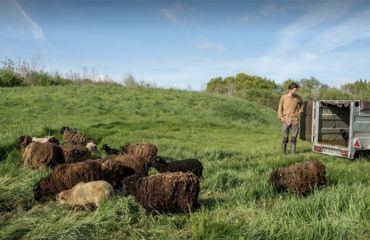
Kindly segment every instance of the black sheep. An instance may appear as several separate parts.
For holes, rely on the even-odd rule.
[[[168,172],[185,172],[189,171],[194,173],[198,178],[203,178],[202,174],[203,168],[202,164],[199,160],[195,159],[188,159],[178,160],[172,161],[168,163],[162,158],[158,156],[151,158],[149,165],[151,167],[153,167],[161,173]]]
[[[340,129],[340,133],[343,138],[344,139],[346,144],[348,144],[349,134],[348,132],[343,129]]]
[[[101,149],[103,151],[105,151],[106,155],[118,155],[120,154],[120,150],[110,148],[107,144],[104,144]]]

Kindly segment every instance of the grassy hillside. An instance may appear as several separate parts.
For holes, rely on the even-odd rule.
[[[353,162],[343,159],[311,153],[309,143],[299,142],[297,148],[298,154],[282,156],[280,152],[281,130],[274,111],[260,105],[238,99],[185,91],[153,89],[126,89],[121,87],[93,86],[79,86],[16,88],[0,88],[0,154],[2,158],[0,165],[0,239],[108,239],[164,239],[186,238],[197,239],[235,239],[239,238],[256,239],[370,239],[370,193],[369,180],[370,164],[367,159],[361,158]],[[53,135],[62,139],[58,131],[63,125],[70,126],[82,131],[99,142],[98,148],[105,143],[116,148],[124,144],[145,141],[153,143],[158,147],[159,155],[168,160],[187,158],[198,158],[205,165],[199,200],[201,209],[187,216],[182,213],[147,215],[133,197],[124,198],[118,189],[113,198],[104,202],[102,207],[91,213],[82,210],[76,211],[66,206],[59,206],[52,197],[44,198],[40,203],[33,200],[32,186],[42,177],[46,176],[51,170],[32,170],[23,166],[20,152],[14,146],[19,136],[24,135],[38,136]],[[267,183],[271,170],[316,157],[326,165],[328,186],[304,197],[285,192],[278,192]],[[152,175],[157,171],[151,170]]]

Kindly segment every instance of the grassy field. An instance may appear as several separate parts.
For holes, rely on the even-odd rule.
[[[296,155],[281,156],[280,152],[281,130],[275,111],[260,105],[239,99],[186,91],[155,89],[127,89],[120,87],[86,86],[0,88],[0,196],[0,239],[185,239],[370,239],[370,163],[365,156],[354,161],[312,153],[310,143],[298,142]],[[119,189],[114,197],[104,202],[102,207],[90,213],[84,210],[74,211],[71,207],[58,205],[52,196],[39,202],[33,200],[32,186],[42,177],[47,176],[50,170],[32,170],[23,166],[21,152],[14,147],[20,135],[38,136],[53,135],[63,140],[58,131],[64,125],[73,127],[86,133],[99,143],[99,148],[105,143],[116,148],[124,144],[146,141],[157,145],[160,155],[168,160],[188,158],[197,158],[203,162],[204,169],[199,200],[201,208],[187,216],[182,213],[151,214],[147,216],[133,197],[123,197]],[[270,172],[279,167],[285,167],[295,162],[305,161],[316,157],[326,165],[328,185],[305,197],[286,192],[277,192],[268,182]],[[150,174],[155,174],[155,170],[151,169]]]

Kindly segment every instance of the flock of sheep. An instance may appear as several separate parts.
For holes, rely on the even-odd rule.
[[[91,205],[100,206],[101,201],[112,195],[115,189],[122,188],[124,197],[131,194],[148,213],[155,210],[174,208],[180,208],[187,214],[191,208],[199,208],[198,199],[203,168],[202,163],[196,159],[187,159],[168,162],[158,155],[158,151],[156,146],[150,143],[138,143],[123,146],[118,149],[112,149],[106,143],[101,147],[106,154],[105,158],[91,157],[91,153],[96,151],[96,142],[85,134],[70,127],[63,126],[60,131],[63,136],[63,144],[59,144],[58,138],[47,136],[43,138],[32,138],[28,136],[20,137],[17,146],[22,150],[22,159],[25,165],[34,169],[44,169],[48,167],[54,169],[48,176],[39,180],[33,187],[34,197],[36,201],[47,195],[55,195],[58,203],[62,205],[66,204],[76,207],[82,206],[90,211]],[[276,170],[270,174],[270,181],[274,186],[299,193],[311,192],[315,186],[321,186],[326,185],[325,166],[317,160],[312,160],[302,163],[296,163],[289,167]],[[148,171],[151,166],[161,173],[148,176]]]

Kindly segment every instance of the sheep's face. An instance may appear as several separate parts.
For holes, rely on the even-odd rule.
[[[125,153],[127,154],[128,152],[129,145],[127,144],[120,147],[120,152]]]
[[[65,126],[63,126],[60,130],[60,134],[63,134],[65,130],[68,130],[72,128]]]
[[[21,148],[21,146],[25,147],[30,143],[32,142],[32,138],[29,136],[21,136],[18,141],[17,145],[15,145],[19,148]]]
[[[133,193],[139,184],[141,182],[139,181],[141,177],[136,174],[135,174],[128,177],[123,180],[123,194],[124,196],[128,196],[128,195]]]
[[[54,143],[53,144],[59,145],[59,140],[52,136],[48,139],[49,144],[50,143]]]
[[[79,159],[82,155],[77,149],[75,149],[71,151],[69,156],[69,160],[70,159],[76,160]]]
[[[273,182],[281,184],[283,182],[285,175],[285,173],[281,171],[277,170],[275,171],[273,171],[270,176],[270,180],[273,180]]]
[[[40,182],[36,184],[35,184],[33,188],[34,195],[34,199],[36,200],[40,200],[42,196],[43,196],[41,187],[40,186]]]
[[[59,205],[63,205],[67,203],[67,200],[64,195],[64,192],[62,192],[56,195],[56,199]]]
[[[164,159],[158,156],[154,156],[150,159],[149,163],[149,167],[158,167],[167,165],[167,164]]]
[[[108,151],[110,149],[107,144],[104,144],[101,148],[101,150],[106,151]]]

